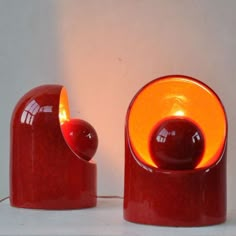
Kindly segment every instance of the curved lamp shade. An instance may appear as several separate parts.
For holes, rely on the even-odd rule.
[[[10,201],[12,206],[27,208],[52,209],[71,209],[91,207],[96,206],[96,164],[79,155],[70,144],[70,140],[66,132],[63,128],[63,124],[70,122],[70,117],[68,101],[66,91],[64,87],[60,85],[44,85],[32,89],[21,98],[16,106],[12,115],[11,126],[10,166]],[[95,144],[95,150],[97,146],[97,138],[96,133],[93,129],[90,136]],[[76,126],[71,125],[73,132]]]
[[[124,215],[126,220],[139,223],[161,225],[184,226],[197,226],[221,223],[225,220],[226,212],[226,174],[225,167],[227,136],[227,120],[224,108],[220,100],[213,90],[198,80],[184,76],[174,75],[160,78],[152,81],[142,88],[135,96],[131,102],[127,112],[125,134],[125,182]]]

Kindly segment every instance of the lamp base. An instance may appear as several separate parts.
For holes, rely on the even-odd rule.
[[[127,147],[126,151],[125,174],[124,212],[124,216],[125,220],[136,223],[165,226],[180,226],[187,227],[211,225],[223,223],[226,219],[226,151],[223,155],[219,162],[210,168],[181,171],[166,171],[157,169],[152,172],[144,168],[138,164],[133,156]]]

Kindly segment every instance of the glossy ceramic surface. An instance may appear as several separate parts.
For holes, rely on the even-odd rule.
[[[223,223],[226,218],[226,158],[227,136],[227,119],[222,103],[214,92],[204,84],[194,79],[183,76],[170,76],[154,80],[139,91],[133,99],[127,112],[125,132],[125,161],[124,218],[129,221],[137,223],[170,226],[202,226]],[[194,123],[183,124],[176,129],[176,123],[169,125],[163,121],[174,120],[189,120]],[[171,142],[161,147],[156,142],[165,140]],[[185,134],[180,136],[180,144],[177,139],[177,132],[182,130]],[[191,165],[191,161],[198,157],[202,159]],[[211,131],[212,127],[217,127],[217,135]],[[208,104],[213,105],[210,109],[213,113],[209,113]],[[166,159],[161,165],[160,157]],[[198,141],[199,150],[194,149]],[[168,135],[163,134],[163,127]],[[181,163],[186,166],[181,169]],[[218,118],[213,117],[217,112]],[[210,99],[206,101],[202,98]],[[145,117],[140,117],[141,113]],[[186,144],[186,148],[182,147]]]
[[[170,118],[172,119],[167,119],[160,123],[153,131],[150,138],[150,147],[149,147],[152,159],[157,166],[162,169],[170,169],[174,170],[187,169],[192,169],[196,167],[201,160],[204,152],[205,141],[204,140],[204,136],[202,132],[197,125],[190,121],[186,119],[182,118]]]
[[[71,120],[65,122],[61,125],[63,136],[64,134],[65,139],[70,147],[71,147],[71,150],[75,152],[78,156],[88,161],[92,159],[92,158],[96,152],[98,145],[98,137],[96,132],[94,128],[87,122],[83,120],[79,119],[69,119]]]
[[[61,126],[65,120],[69,120],[69,114],[66,94],[64,88],[59,85],[44,85],[33,89],[23,96],[16,106],[12,116],[11,125],[10,168],[10,197],[11,205],[17,207],[47,209],[74,209],[92,207],[96,205],[96,164],[85,160],[73,152],[67,143],[62,133]]]

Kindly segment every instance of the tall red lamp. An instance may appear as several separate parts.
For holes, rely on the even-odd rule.
[[[10,202],[12,206],[25,208],[48,209],[76,209],[96,206],[96,165],[91,159],[95,153],[97,148],[98,140],[96,132],[92,126],[85,121],[78,119],[70,119],[70,115],[66,89],[60,85],[42,85],[31,90],[22,97],[17,104],[13,112],[11,121],[10,150]]]
[[[131,102],[127,112],[125,131],[125,161],[124,216],[125,220],[137,223],[168,226],[202,226],[223,223],[226,218],[226,158],[227,136],[227,120],[224,108],[219,98],[213,90],[203,83],[187,76],[175,75],[159,78],[150,82],[137,93]]]

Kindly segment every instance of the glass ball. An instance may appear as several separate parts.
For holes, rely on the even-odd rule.
[[[154,162],[158,167],[162,169],[181,170],[190,169],[194,169],[201,160],[204,152],[205,143],[203,134],[198,126],[189,120],[182,118],[171,118],[165,120],[158,125],[153,131],[150,137],[150,150],[151,156]]]
[[[83,120],[77,119],[69,119],[71,120],[67,121],[61,125],[62,132],[68,144],[73,151],[80,157],[88,161],[93,157],[96,152],[98,144],[98,137],[96,132],[94,128],[87,122]]]

